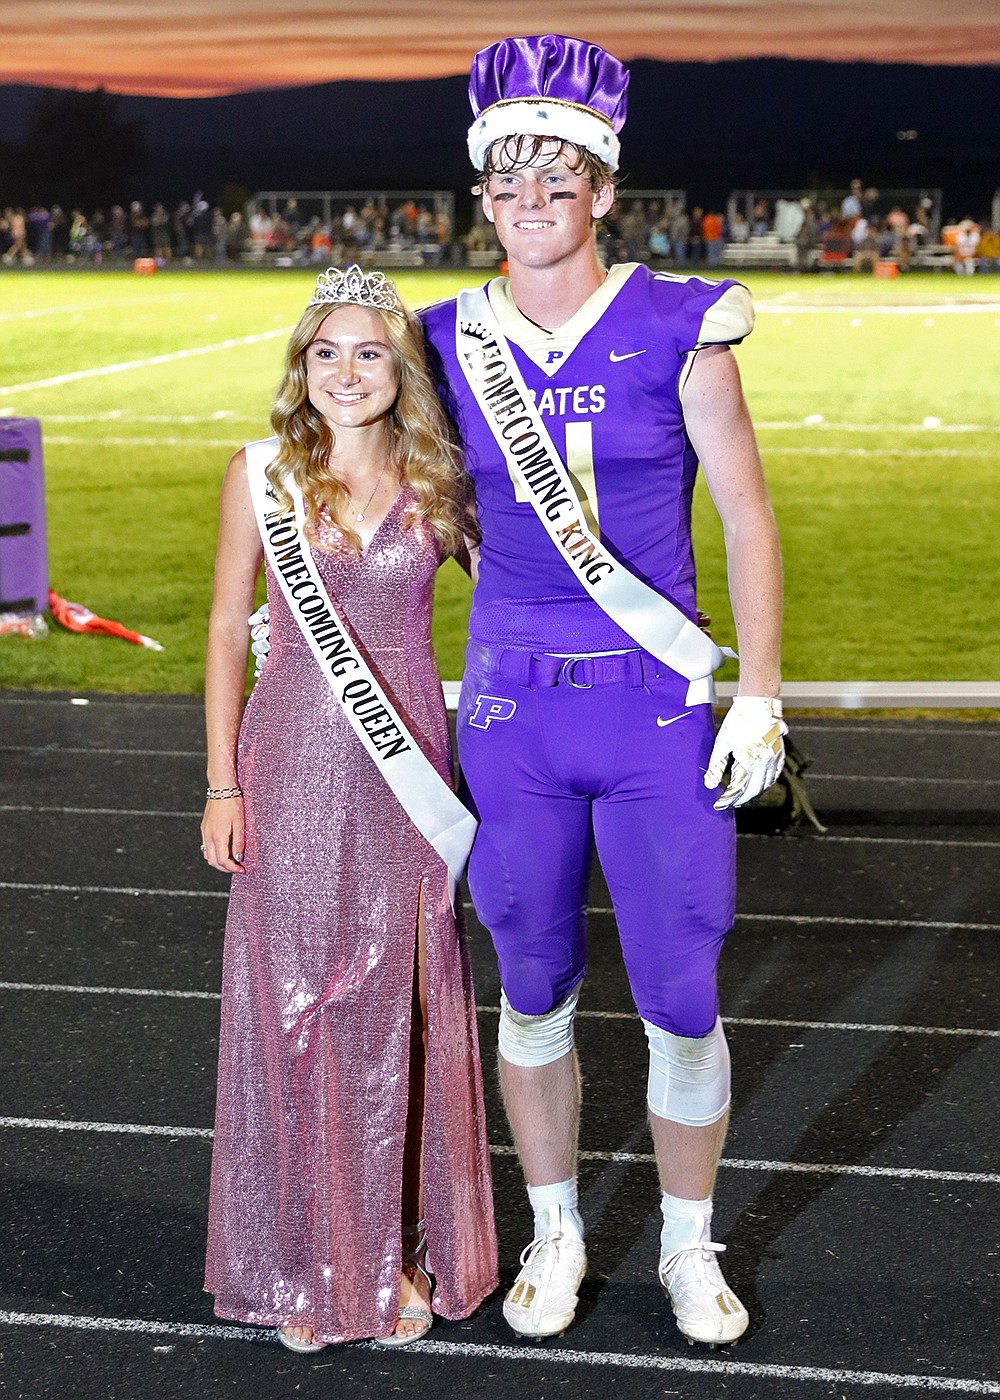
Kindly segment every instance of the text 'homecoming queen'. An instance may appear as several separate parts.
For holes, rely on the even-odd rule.
[[[293,513],[275,510],[265,514],[264,521],[274,562],[286,585],[286,596],[301,616],[301,624],[317,643],[331,676],[341,681],[345,675],[366,669],[340,622],[321,596],[303,557],[300,533]],[[340,686],[332,686],[341,704],[357,716],[379,758],[386,761],[411,749],[407,738],[384,703],[371,679],[363,675],[352,675]],[[275,500],[273,491],[268,487],[267,495]]]

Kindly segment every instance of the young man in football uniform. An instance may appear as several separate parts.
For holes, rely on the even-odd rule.
[[[481,823],[468,870],[473,901],[496,946],[501,976],[500,1079],[534,1214],[535,1235],[503,1311],[515,1332],[537,1337],[561,1333],[572,1320],[587,1263],[576,1181],[580,1085],[571,1027],[585,967],[584,909],[592,838],[612,896],[630,987],[649,1042],[647,1102],[662,1191],[660,1281],[686,1337],[713,1345],[736,1340],[748,1325],[747,1313],[721,1274],[711,1232],[712,1194],[728,1118],[731,1067],[717,1002],[716,965],[735,907],[735,807],[774,782],[783,762],[779,664],[781,569],[776,528],[731,346],[749,334],[754,318],[748,292],[735,282],[655,273],[636,263],[603,268],[596,253],[595,224],[611,209],[629,74],[613,55],[583,41],[547,35],[501,41],[476,55],[469,89],[475,118],[468,139],[485,210],[507,254],[509,276],[426,310],[424,319],[475,483],[483,540],[457,728],[462,772]],[[699,462],[721,519],[741,663],[738,695],[715,737],[712,676],[723,656],[697,624],[690,502]]]

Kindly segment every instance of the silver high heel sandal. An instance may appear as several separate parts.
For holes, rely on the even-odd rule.
[[[402,1336],[394,1332],[386,1337],[373,1339],[377,1345],[387,1348],[399,1348],[420,1340],[427,1335],[433,1323],[433,1316],[429,1305],[413,1303],[399,1307],[398,1320],[414,1321],[422,1325]],[[412,1269],[412,1277],[419,1273],[427,1284],[429,1296],[433,1293],[433,1277],[429,1269],[427,1250],[426,1221],[420,1221],[414,1226],[404,1227],[402,1233],[404,1238],[415,1239],[412,1247],[403,1251],[402,1262],[403,1270]]]
[[[286,1327],[305,1327],[309,1324],[290,1323],[283,1327],[277,1329],[277,1340],[287,1349],[298,1354],[311,1354],[325,1349],[326,1344],[314,1340],[310,1342],[302,1341],[291,1336],[286,1332]]]

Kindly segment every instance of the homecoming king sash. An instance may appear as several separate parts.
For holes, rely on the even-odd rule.
[[[381,680],[365,660],[341,620],[321,578],[305,537],[303,499],[297,486],[290,478],[284,483],[293,504],[291,512],[281,508],[264,471],[277,454],[278,440],[271,438],[249,444],[245,449],[251,495],[265,554],[286,601],[347,720],[404,811],[448,867],[452,894],[466,862],[478,823],[425,756],[385,692]]]
[[[484,289],[462,291],[457,298],[456,340],[459,363],[504,457],[510,477],[530,501],[550,539],[591,597],[639,646],[654,655],[690,681],[686,704],[707,703],[713,699],[712,674],[722,663],[725,653],[673,603],[641,580],[609,552],[589,528],[571,478],[554,445],[522,377]]]

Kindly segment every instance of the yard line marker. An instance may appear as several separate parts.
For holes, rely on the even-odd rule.
[[[497,1362],[513,1361],[548,1367],[584,1365],[614,1370],[715,1375],[721,1379],[732,1376],[924,1390],[1000,1396],[1000,1383],[931,1375],[887,1373],[840,1368],[796,1366],[649,1353],[617,1353],[558,1347],[549,1348],[427,1339],[410,1345],[413,1353],[441,1358],[477,1359]],[[250,1327],[237,1324],[200,1324],[144,1319],[0,1310],[0,1325],[171,1336],[201,1340],[246,1341],[272,1347],[278,1346],[272,1327]],[[375,1342],[352,1343],[353,1349],[376,1352]]]
[[[802,1030],[841,1031],[880,1034],[908,1034],[1000,1039],[1000,1030],[984,1028],[920,1026],[871,1023],[817,1021],[777,1018],[723,1016],[723,1022],[729,1026],[769,1027]],[[220,1001],[220,992],[188,989],[161,989],[140,987],[0,981],[0,991],[127,996]],[[607,1011],[579,1008],[575,1015],[586,1019],[636,1021],[636,1013],[632,1011]],[[493,1004],[477,1004],[476,1009],[479,1014],[498,1014],[500,1006]]]
[[[1000,1173],[973,1173],[914,1168],[869,1166],[862,1164],[808,1163],[787,1162],[764,1159],[723,1159],[719,1165],[734,1170],[813,1175],[833,1175],[994,1185],[1000,1185]],[[2,1116],[0,1120],[0,1129],[36,1131],[76,1132],[211,1140],[215,1130],[207,1127],[179,1127],[170,1125]],[[583,1160],[641,1165],[656,1164],[653,1152],[635,1153],[621,1151],[581,1150],[579,1154]],[[490,1154],[503,1157],[516,1156],[516,1148],[511,1144],[490,1144]]]
[[[231,338],[205,346],[198,346],[136,360],[75,371],[37,381],[25,382],[0,387],[0,395],[7,396],[130,371],[196,357],[263,342],[281,337],[287,338],[293,328],[289,326],[246,336]]]

